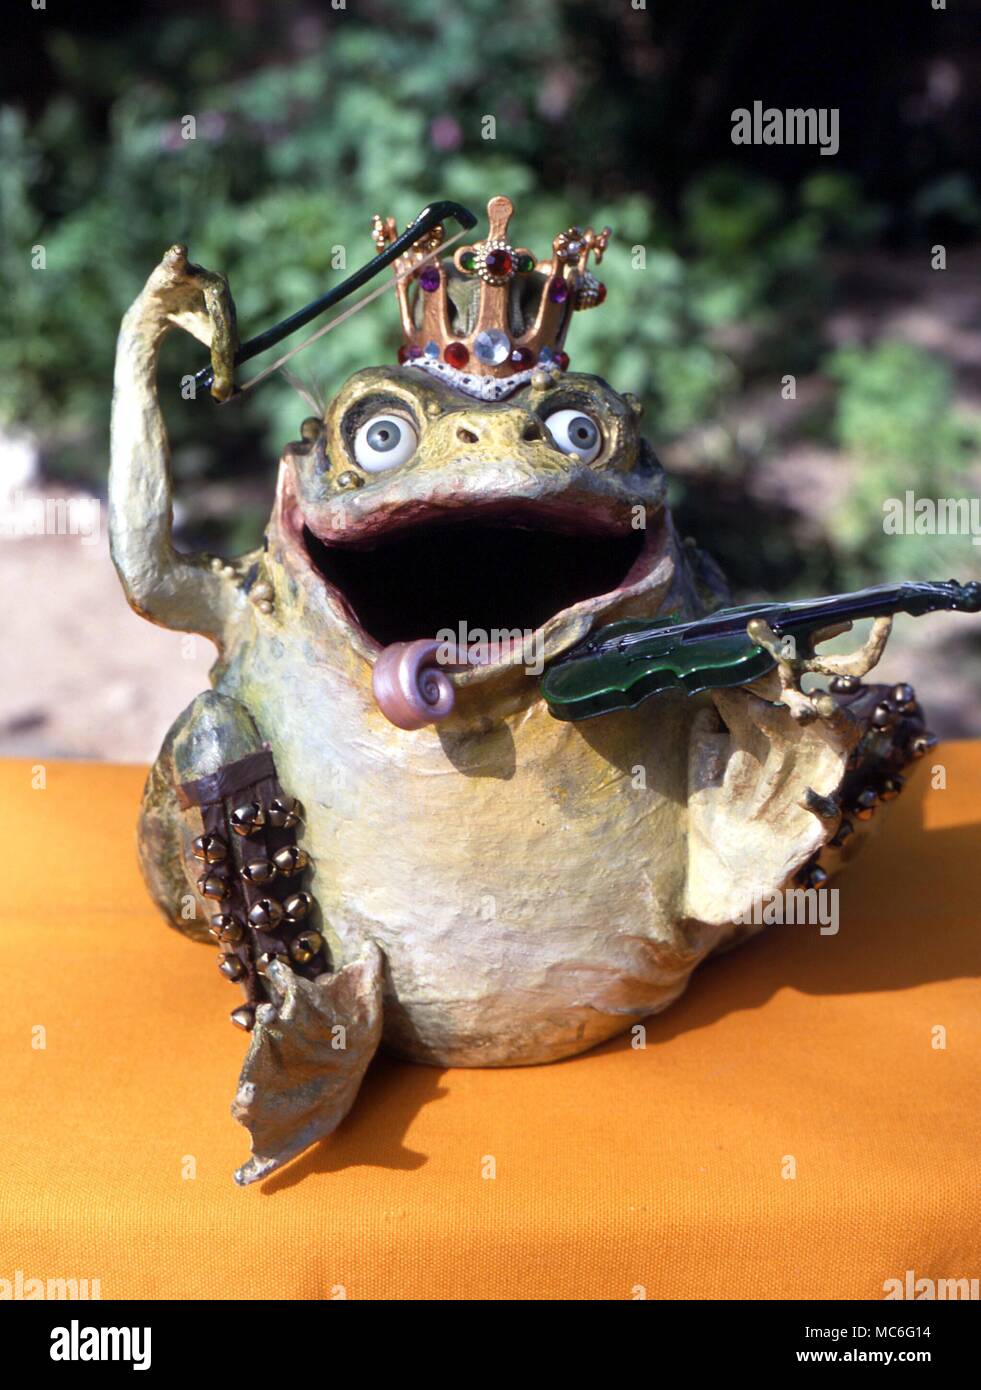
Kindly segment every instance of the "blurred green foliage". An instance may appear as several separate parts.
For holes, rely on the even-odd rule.
[[[849,579],[859,583],[872,579],[930,575],[941,579],[951,564],[951,538],[917,534],[887,535],[883,528],[883,506],[888,498],[904,499],[907,490],[917,497],[962,497],[970,494],[981,442],[981,428],[975,419],[962,417],[954,410],[952,373],[943,361],[909,343],[885,341],[871,348],[848,347],[831,355],[823,365],[839,386],[834,422],[834,440],[862,462],[836,519],[835,536]],[[963,562],[974,569],[971,537],[962,536]]]

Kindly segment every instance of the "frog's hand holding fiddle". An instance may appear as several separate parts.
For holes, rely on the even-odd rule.
[[[848,628],[848,624],[815,633],[803,652],[793,655],[763,622],[751,624],[751,636],[775,658],[776,669],[746,687],[711,690],[710,703],[695,714],[690,742],[688,801],[689,832],[686,912],[723,946],[734,944],[761,925],[753,919],[754,904],[790,884],[818,888],[854,844],[855,823],[869,820],[879,800],[889,800],[902,788],[902,768],[932,744],[910,686],[862,685],[861,680],[879,661],[890,631],[891,617],[877,618],[867,641],[855,651],[841,656],[816,656],[813,646]],[[808,671],[833,676],[831,692],[802,693],[799,681]]]
[[[171,924],[197,940],[217,941],[221,974],[242,988],[244,1000],[230,1017],[252,1035],[232,1110],[253,1136],[253,1156],[235,1177],[243,1185],[259,1179],[335,1128],[352,1104],[381,1034],[382,956],[370,941],[343,964],[332,964],[316,902],[303,886],[308,860],[297,840],[300,808],[280,785],[272,755],[246,705],[216,690],[199,695],[175,722],[149,775],[142,805],[139,838],[141,863],[151,894]],[[111,552],[130,604],[142,615],[166,627],[204,634],[225,654],[236,620],[248,621],[250,603],[240,571],[212,559],[180,554],[173,548],[169,446],[157,393],[156,370],[160,344],[172,327],[180,326],[211,347],[216,397],[229,395],[236,342],[234,307],[224,279],[189,263],[183,246],[170,249],[123,320],[117,350],[109,495]],[[197,914],[201,898],[211,900],[209,928]]]

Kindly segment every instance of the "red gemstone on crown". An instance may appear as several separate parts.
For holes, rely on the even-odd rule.
[[[506,277],[512,274],[514,267],[513,258],[509,250],[502,248],[495,248],[488,251],[484,260],[484,264],[488,273],[496,277]]]
[[[559,351],[556,355],[554,360],[559,369],[563,371],[567,370],[569,366],[569,355],[564,351]]]
[[[596,304],[599,305],[603,303],[607,296],[607,289],[604,283],[600,282],[596,288]]]
[[[416,345],[403,345],[398,350],[398,361],[400,365],[404,365],[409,361],[416,359],[422,355],[422,350]]]
[[[529,347],[517,346],[512,351],[510,360],[517,370],[527,369],[535,364],[535,355]]]
[[[452,367],[461,370],[466,366],[469,360],[469,353],[465,345],[459,342],[455,342],[447,345],[444,351],[444,359]]]
[[[548,297],[551,302],[558,303],[564,303],[568,297],[569,289],[568,285],[564,278],[555,275],[549,282],[547,290]]]

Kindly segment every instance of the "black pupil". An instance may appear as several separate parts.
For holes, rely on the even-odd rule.
[[[378,452],[391,451],[401,440],[401,430],[395,421],[389,420],[384,420],[376,423],[368,430],[367,439],[370,448]]]
[[[597,438],[597,429],[593,422],[584,416],[579,416],[572,421],[569,430],[571,440],[580,447],[585,449],[593,446]]]

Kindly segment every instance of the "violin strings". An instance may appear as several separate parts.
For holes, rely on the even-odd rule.
[[[414,263],[411,269],[401,276],[397,274],[392,282],[386,281],[324,325],[302,342],[291,349],[265,368],[244,384],[228,399],[235,400],[279,370],[296,355],[367,306],[376,299],[391,292],[393,284],[403,283],[417,273],[421,266],[443,255],[447,249],[467,234],[466,229],[462,229]]]

